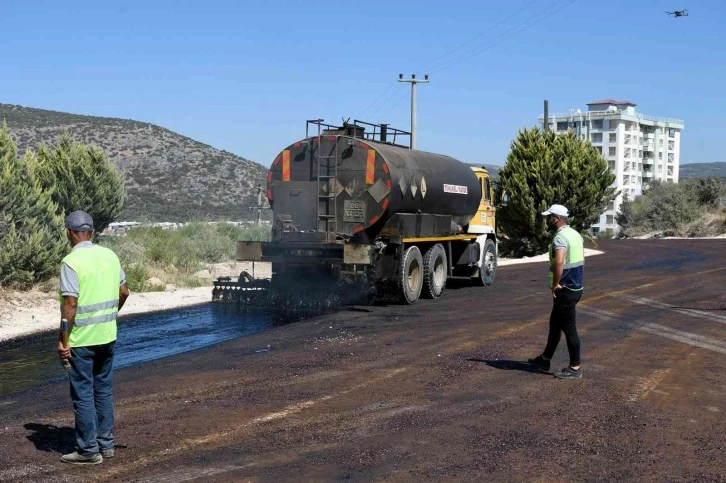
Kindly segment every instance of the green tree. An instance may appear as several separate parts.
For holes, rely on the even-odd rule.
[[[35,162],[33,153],[28,151],[23,159],[18,158],[16,147],[9,134],[6,123],[3,122],[0,132],[0,286],[13,285],[26,287],[35,282],[48,278],[57,272],[59,264],[68,247],[65,236],[63,220],[57,213],[57,207],[35,178],[28,166]]]
[[[45,190],[49,192],[53,200],[58,206],[59,214],[66,216],[75,210],[84,210],[92,216],[96,231],[100,232],[118,217],[122,211],[125,200],[124,178],[115,165],[110,162],[104,152],[99,148],[72,141],[70,134],[66,131],[60,137],[56,145],[52,146],[41,145],[38,151],[37,162],[33,164],[33,170]]]
[[[607,163],[591,144],[569,133],[557,136],[553,131],[546,132],[536,128],[521,130],[513,142],[505,165],[499,172],[499,193],[506,192],[511,196],[507,205],[498,210],[498,226],[509,239],[511,249],[517,254],[532,255],[545,252],[552,236],[547,230],[545,219],[540,214],[552,204],[561,204],[567,207],[570,213],[569,224],[582,233],[593,224],[616,194],[615,189],[610,187],[615,180],[615,176],[609,172]]]

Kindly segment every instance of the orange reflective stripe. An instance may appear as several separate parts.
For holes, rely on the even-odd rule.
[[[374,184],[375,167],[375,163],[376,151],[373,149],[369,149],[367,157],[366,178],[366,184]]]
[[[284,149],[282,159],[283,157],[282,176],[282,181],[290,181],[290,150],[285,150]]]

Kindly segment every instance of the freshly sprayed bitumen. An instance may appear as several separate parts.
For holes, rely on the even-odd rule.
[[[114,368],[119,369],[194,350],[224,341],[260,332],[295,319],[289,312],[284,316],[268,311],[238,308],[235,304],[210,303],[198,306],[161,312],[135,315],[121,318],[118,323],[118,335]],[[43,383],[58,381],[67,378],[55,353],[57,342],[57,331],[51,331],[0,344],[0,396],[20,392]]]

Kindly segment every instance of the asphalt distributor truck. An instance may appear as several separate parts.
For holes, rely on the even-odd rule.
[[[244,271],[235,282],[232,277],[222,277],[215,282],[213,298],[247,304],[272,304],[345,296],[412,304],[421,297],[435,299],[441,296],[450,277],[463,278],[485,287],[493,283],[497,265],[497,240],[495,230],[494,191],[488,170],[468,165],[448,156],[415,150],[396,142],[411,134],[388,126],[355,121],[339,127],[324,124],[322,120],[307,121],[305,138],[286,147],[274,160],[267,176],[266,196],[272,208],[271,242],[237,241],[236,260],[271,263],[271,279],[256,279]]]

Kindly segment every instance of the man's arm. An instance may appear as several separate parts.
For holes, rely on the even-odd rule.
[[[77,311],[78,301],[78,297],[68,296],[63,296],[63,302],[61,308],[61,318],[68,320],[68,332],[70,332],[74,322]],[[59,339],[57,352],[62,359],[66,360],[70,359],[70,346],[64,346],[62,342],[63,334],[62,330],[59,330]]]
[[[564,270],[564,263],[566,252],[566,248],[560,248],[555,250],[555,256],[553,274],[553,294],[557,289],[562,287],[559,284],[561,278]]]
[[[130,294],[130,292],[128,288],[126,283],[124,283],[120,286],[119,293],[119,303],[118,308],[119,312],[121,310]]]
[[[61,318],[68,320],[68,330],[69,334],[74,321],[77,310],[80,285],[78,277],[75,271],[65,263],[61,265],[60,278],[60,288],[63,299],[61,307]],[[59,339],[57,351],[61,358],[66,360],[70,359],[70,347],[62,345],[62,331],[59,329]]]

